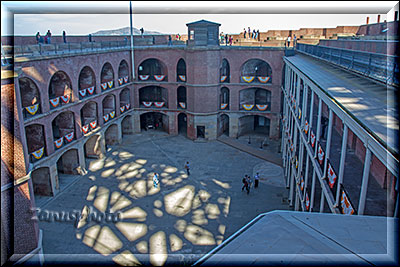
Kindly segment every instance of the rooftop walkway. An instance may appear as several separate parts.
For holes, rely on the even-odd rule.
[[[312,264],[335,265],[344,263],[362,265],[398,265],[398,256],[395,247],[398,234],[398,219],[392,218],[372,216],[353,216],[319,213],[310,213],[279,210],[261,214],[210,252],[196,262],[194,266],[233,266],[237,265],[246,266],[275,265],[275,264],[284,265]]]

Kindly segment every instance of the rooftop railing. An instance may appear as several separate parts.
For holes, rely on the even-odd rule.
[[[345,68],[356,72],[363,75],[394,86],[399,86],[399,69],[398,62],[399,58],[398,56],[374,53],[338,48],[316,45],[312,45],[297,43],[297,51],[321,58]]]

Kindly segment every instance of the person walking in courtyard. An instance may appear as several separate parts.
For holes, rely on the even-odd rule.
[[[290,34],[287,39],[287,46],[290,47],[291,38]]]
[[[296,47],[297,39],[296,35],[294,35],[293,44],[294,49]]]
[[[156,173],[154,173],[153,178],[153,182],[154,188],[158,188],[159,181],[158,178],[158,174]]]
[[[140,30],[141,34],[142,39],[143,38],[144,32],[143,26]]]
[[[170,34],[168,37],[168,46],[172,46],[172,39]]]
[[[246,188],[247,191],[247,175],[245,175],[245,176],[242,180],[243,186],[242,187],[242,191]]]
[[[259,180],[259,174],[258,171],[254,177],[254,188],[258,188]]]
[[[189,161],[187,161],[184,167],[186,169],[188,177],[190,174],[190,168]]]
[[[233,40],[232,36],[229,36],[229,45],[232,46]]]
[[[258,41],[260,41],[260,36],[259,31],[258,29],[256,33]]]
[[[250,192],[251,187],[252,183],[251,177],[249,176],[247,176],[247,194],[251,193]]]
[[[244,33],[243,37],[245,40],[246,36],[246,29],[244,27],[244,31],[243,35]]]
[[[225,44],[227,47],[228,43],[228,34],[225,34]]]

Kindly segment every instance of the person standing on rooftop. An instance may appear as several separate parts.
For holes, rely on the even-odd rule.
[[[243,37],[245,40],[246,36],[246,29],[244,27],[244,31],[243,35],[244,33]]]
[[[51,35],[52,35],[50,31],[49,29],[46,35],[47,37],[47,43],[50,44],[51,44]]]
[[[66,43],[67,43],[66,38],[66,33],[64,30],[62,34],[63,38],[63,42]]]

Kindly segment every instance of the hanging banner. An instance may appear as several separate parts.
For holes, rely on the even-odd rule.
[[[306,203],[305,207],[306,205],[306,209],[308,212],[310,205],[310,203],[307,191],[306,193],[306,201],[305,205]]]
[[[144,81],[148,79],[149,77],[149,75],[139,75],[140,79],[140,80]]]
[[[145,107],[150,107],[152,104],[152,102],[148,102],[144,101],[142,102]]]
[[[162,81],[164,79],[165,75],[154,75],[154,78],[158,81]]]
[[[103,82],[105,83],[101,83],[101,86],[103,90],[106,90],[107,88],[107,82]]]
[[[186,108],[186,103],[184,102],[179,102],[179,106],[184,109]]]
[[[82,89],[84,90],[79,90],[79,93],[81,97],[85,97],[86,93],[86,89]]]
[[[221,109],[225,109],[228,105],[228,103],[221,103]]]
[[[254,105],[252,104],[242,104],[243,108],[248,111],[251,111],[249,110],[253,109]]]
[[[256,105],[258,109],[258,110],[263,111],[265,111],[267,109],[268,105],[267,104],[263,105],[258,104]]]
[[[341,198],[340,205],[342,214],[351,215],[355,213],[354,208],[353,208],[349,199],[347,195],[344,190],[343,188],[341,191]]]
[[[107,83],[109,88],[112,88],[113,86],[113,82],[115,81],[108,81]]]
[[[166,102],[154,102],[154,105],[159,108],[163,107],[165,103]]]
[[[329,185],[331,189],[332,189],[337,179],[336,173],[335,173],[333,168],[330,162],[328,162],[327,174],[328,180]]]
[[[60,97],[55,97],[57,98],[51,99],[49,100],[51,105],[54,107],[57,107],[59,105],[60,101]]]
[[[61,147],[63,144],[63,137],[61,137],[61,138],[55,141],[54,142],[55,146],[57,149]]]
[[[301,118],[302,113],[301,115],[301,109],[299,107],[298,111],[298,115],[299,113],[298,118],[298,119],[302,119]]]
[[[124,82],[124,83],[128,83],[129,79],[128,75],[127,77],[126,75],[124,78],[123,76]]]
[[[304,131],[307,135],[309,130],[309,125],[307,121],[307,119],[305,122]]]
[[[242,78],[245,82],[249,83],[253,81],[255,77],[253,76],[242,76]]]
[[[93,94],[95,87],[93,86],[88,88],[87,87],[87,91],[91,96]]]
[[[39,104],[34,104],[36,105],[26,107],[25,109],[27,110],[29,114],[33,115],[36,114],[37,110],[38,111]]]
[[[186,76],[184,75],[179,75],[178,78],[179,76],[180,80],[185,82],[186,80]]]
[[[295,167],[297,170],[298,166],[298,158],[296,154],[295,159]]]
[[[42,157],[44,153],[44,147],[43,147],[38,150],[32,153],[33,156],[37,159],[43,158]]]
[[[319,144],[318,147],[318,151],[317,155],[319,163],[322,165],[324,160],[324,152],[321,146],[321,144]]]
[[[74,132],[72,132],[64,136],[67,141],[70,142],[73,140],[74,136]]]
[[[300,188],[303,193],[305,183],[304,182],[303,176],[301,176]]]
[[[126,105],[120,107],[121,114],[122,113],[125,111],[125,106]]]
[[[85,125],[81,127],[83,133],[86,134],[89,130],[89,124]]]
[[[70,100],[70,95],[65,95],[60,97],[63,103],[67,104]]]
[[[123,78],[118,78],[119,85],[122,85],[123,83]]]
[[[103,116],[105,122],[107,122],[109,119],[109,114],[107,114]]]
[[[130,104],[129,103],[125,105],[127,111],[130,107]]]
[[[97,124],[97,120],[90,122],[90,125],[92,129],[96,128]]]
[[[290,148],[293,153],[294,149],[294,144],[292,143],[291,142],[290,147]]]
[[[258,80],[262,83],[267,83],[270,79],[270,77],[258,77]]]
[[[111,119],[114,118],[115,114],[115,111],[112,111],[110,114],[109,112],[110,116]]]
[[[316,139],[315,134],[313,132],[312,130],[310,136],[311,145],[314,149]]]
[[[227,78],[227,76],[221,76],[220,79],[221,82],[224,82]]]

